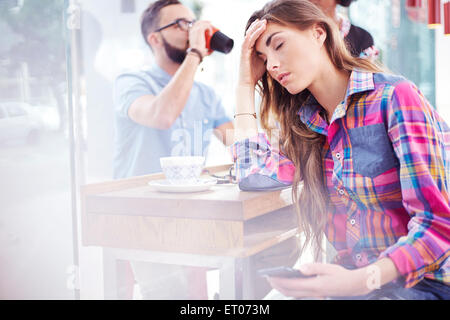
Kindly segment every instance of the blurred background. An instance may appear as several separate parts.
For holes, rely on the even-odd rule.
[[[78,299],[81,287],[81,298],[94,298],[97,293],[90,290],[90,284],[98,280],[99,250],[79,246],[79,215],[78,194],[79,186],[88,183],[111,180],[112,176],[113,118],[112,89],[114,77],[126,70],[135,70],[151,63],[153,58],[140,33],[140,15],[151,1],[146,0],[0,0],[0,299]],[[364,28],[371,33],[380,52],[380,60],[392,71],[405,76],[414,82],[450,124],[450,38],[444,35],[442,26],[432,29],[428,28],[426,0],[421,8],[411,7],[408,0],[357,0],[349,9],[339,8],[340,13],[348,16],[354,24]],[[234,49],[229,55],[215,53],[203,62],[203,71],[198,71],[197,80],[213,86],[222,97],[224,106],[231,117],[234,112],[234,86],[237,81],[239,54],[246,22],[252,12],[262,7],[267,1],[259,0],[187,0],[182,2],[193,9],[199,18],[208,20],[236,41]],[[231,159],[226,149],[215,139],[211,142],[206,165],[230,163]]]

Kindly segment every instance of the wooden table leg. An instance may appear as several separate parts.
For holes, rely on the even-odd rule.
[[[220,275],[219,286],[219,298],[222,300],[233,300],[254,299],[254,293],[253,286],[250,280],[249,274],[250,270],[249,258],[226,258],[219,270]]]

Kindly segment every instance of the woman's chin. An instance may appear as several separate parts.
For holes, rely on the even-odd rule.
[[[285,88],[291,95],[295,95],[301,92],[306,88],[302,87],[294,86],[290,85],[286,85],[288,86],[285,86]]]

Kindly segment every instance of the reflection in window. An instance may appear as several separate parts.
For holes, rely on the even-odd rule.
[[[15,117],[24,116],[27,114],[25,110],[21,107],[18,105],[12,105],[12,104],[7,106],[8,113],[10,117]]]

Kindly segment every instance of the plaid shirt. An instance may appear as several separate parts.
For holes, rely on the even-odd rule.
[[[357,71],[352,71],[345,99],[337,106],[329,125],[319,114],[319,104],[311,95],[299,109],[298,116],[310,129],[326,136],[323,165],[330,201],[325,234],[338,252],[334,262],[350,268],[363,267],[383,257],[391,258],[402,276],[406,288],[412,287],[425,277],[450,284],[449,242],[450,234],[450,208],[449,201],[450,179],[450,130],[415,85],[403,78],[379,73],[375,74]],[[231,148],[240,188],[244,190],[264,190],[289,186],[292,182],[295,170],[293,163],[283,155],[274,144],[269,142],[265,134],[261,133],[256,136],[234,144]]]

